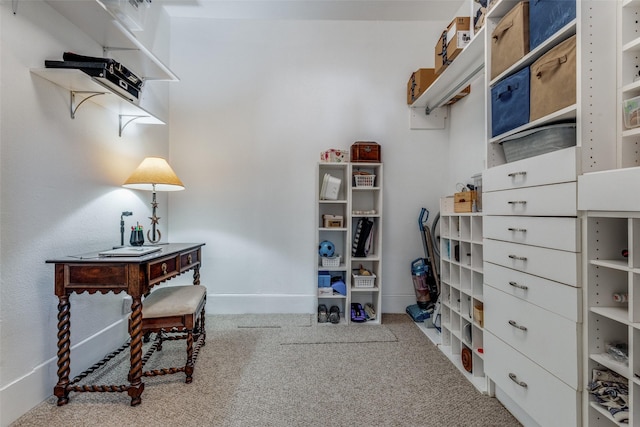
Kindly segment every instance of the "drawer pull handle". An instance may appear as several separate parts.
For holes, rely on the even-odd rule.
[[[191,264],[192,262],[192,254],[189,254],[187,258],[188,264]]]
[[[507,174],[509,175],[507,176],[512,178],[516,176],[524,176],[528,173],[525,171],[520,171],[516,172],[514,172]]]
[[[167,265],[166,263],[162,263],[161,266],[162,271],[163,275],[166,275],[167,273]]]
[[[527,259],[527,257],[518,256],[514,255],[508,255],[509,258],[516,260],[526,261]]]
[[[527,327],[520,325],[519,325],[513,320],[509,320],[508,323],[512,326],[523,331],[527,331]]]
[[[517,288],[524,290],[528,290],[528,286],[518,284],[518,283],[511,281],[510,280],[509,284],[514,287]]]
[[[509,378],[518,385],[524,388],[527,388],[528,386],[525,382],[521,381],[518,381],[517,376],[513,373],[509,373]]]
[[[525,205],[527,202],[523,200],[517,200],[515,201],[508,201],[508,204],[520,204]]]
[[[521,228],[516,228],[510,227],[509,226],[508,231],[517,232],[523,232],[523,233],[527,231],[527,229]]]

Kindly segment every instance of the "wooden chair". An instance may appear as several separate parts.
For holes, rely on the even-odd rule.
[[[195,364],[200,348],[205,345],[206,336],[205,323],[206,290],[204,286],[198,285],[187,285],[185,286],[170,286],[158,289],[150,293],[143,301],[143,309],[142,330],[145,342],[149,342],[151,333],[156,333],[153,343],[142,359],[143,367],[155,351],[162,350],[162,341],[186,339],[187,345],[187,358],[184,366],[172,367],[143,371],[142,376],[154,376],[185,372],[186,376],[185,383],[191,383]]]

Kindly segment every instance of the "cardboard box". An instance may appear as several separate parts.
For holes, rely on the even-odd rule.
[[[435,80],[437,76],[436,76],[434,68],[422,68],[412,73],[407,85],[407,102],[409,105],[416,101]]]
[[[465,191],[467,192],[454,193],[454,213],[469,213],[473,212],[473,203],[476,199],[476,191]]]
[[[439,75],[459,54],[469,43],[471,39],[470,27],[471,21],[471,17],[456,17],[443,32],[441,36],[438,40],[435,46],[435,74]]]
[[[469,86],[468,86],[460,92],[449,100],[449,101],[444,104],[446,105],[452,105],[456,103],[456,102],[470,94],[471,87]]]
[[[521,1],[508,12],[500,21],[496,26],[492,33],[491,45],[491,79],[495,78],[523,57],[529,52],[529,1]]]

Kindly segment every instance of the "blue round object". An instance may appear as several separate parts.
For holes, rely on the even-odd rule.
[[[325,240],[319,244],[319,255],[322,257],[330,257],[334,256],[335,252],[335,246],[331,241]]]

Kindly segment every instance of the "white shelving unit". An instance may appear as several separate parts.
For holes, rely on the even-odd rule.
[[[112,58],[123,64],[148,83],[152,81],[178,81],[178,77],[144,45],[101,0],[78,1],[74,0],[48,0],[47,3],[102,46],[104,56]],[[120,136],[125,127],[132,122],[147,124],[165,124],[163,120],[139,105],[137,100],[133,100],[111,90],[108,86],[78,70],[69,69],[39,68],[30,72],[70,91],[70,115],[73,119],[79,107],[86,101],[93,102],[118,115],[120,120],[119,127]]]
[[[340,308],[342,324],[352,324],[350,312],[351,303],[360,303],[363,307],[367,303],[372,304],[376,312],[376,318],[365,323],[368,324],[381,324],[382,278],[382,267],[383,165],[379,163],[331,163],[319,162],[317,169],[317,245],[324,240],[330,240],[336,246],[336,253],[340,255],[340,264],[335,266],[323,266],[323,259],[318,256],[317,273],[342,278],[346,286],[346,295],[336,294],[324,295],[318,290],[317,303],[326,305],[328,309],[335,304]],[[357,257],[351,254],[357,223],[362,218],[373,221],[372,238],[369,252],[363,257]],[[336,200],[325,200],[321,198],[322,185],[325,173],[341,180],[340,189]],[[356,186],[353,176],[353,172],[367,172],[376,176],[373,185]],[[326,227],[322,215],[338,215],[343,217],[343,227]],[[374,280],[358,278],[357,284],[353,274],[357,275],[360,265],[375,276]],[[325,264],[331,264],[325,259]],[[373,286],[368,286],[372,282]]]
[[[483,316],[484,312],[483,271],[483,226],[481,214],[440,214],[440,244],[441,320],[440,349],[477,389],[483,393],[490,393],[489,384],[486,377],[484,365],[484,344],[483,339],[484,329]],[[463,363],[463,356],[471,363]]]
[[[590,382],[592,370],[606,368],[622,376],[629,390],[629,420],[627,425],[614,420],[613,416],[588,393],[585,399],[585,426],[637,425],[640,419],[639,407],[640,389],[640,322],[640,253],[638,249],[640,242],[640,212],[587,211],[585,231],[587,248],[587,257],[586,274],[587,288],[585,316],[586,320],[585,361],[585,383]],[[627,360],[616,360],[607,350],[608,344],[621,344],[628,346]],[[614,299],[614,294],[628,295],[628,301],[618,303]],[[628,258],[623,255],[624,249],[628,249]]]
[[[493,80],[489,68],[485,74],[487,118],[491,118],[491,87],[505,78],[529,66],[557,44],[575,35],[577,52],[576,103],[546,116],[499,135],[492,136],[490,119],[486,128],[487,154],[483,182],[485,309],[485,369],[495,388],[497,397],[525,424],[581,426],[583,418],[584,380],[582,373],[582,222],[577,208],[578,175],[609,169],[616,164],[616,146],[612,128],[604,123],[614,123],[616,115],[614,86],[611,81],[612,47],[615,36],[610,29],[615,27],[616,6],[613,2],[577,1],[575,18]],[[554,123],[576,122],[577,143],[574,147],[508,163],[500,142],[505,138],[522,131]],[[491,64],[491,35],[499,22],[518,2],[514,0],[497,1],[487,14],[485,42],[485,64]]]
[[[618,63],[618,109],[617,107],[619,130],[619,145],[617,161],[617,168],[623,168],[640,166],[640,151],[638,147],[640,143],[640,127],[626,128],[624,124],[624,117],[622,113],[622,105],[625,100],[640,96],[640,34],[637,23],[640,18],[640,0],[625,0],[620,2],[618,17],[618,44],[619,48]]]
[[[628,423],[621,423],[589,393],[585,393],[583,409],[584,426],[602,426],[637,425],[640,421],[640,290],[640,205],[636,193],[637,184],[640,180],[640,128],[626,128],[622,106],[624,101],[640,95],[640,28],[638,24],[640,17],[640,0],[623,0],[617,2],[617,102],[615,106],[617,129],[616,159],[607,170],[585,174],[579,177],[578,208],[583,211],[586,258],[584,270],[585,283],[584,366],[584,383],[589,384],[594,369],[608,369],[620,375],[628,386]],[[615,343],[627,345],[627,361],[621,361],[613,358],[607,347]],[[624,302],[614,300],[614,294],[627,294],[628,300]],[[629,250],[626,257],[623,250]]]
[[[366,323],[381,324],[382,284],[382,252],[383,244],[382,240],[383,218],[383,165],[379,163],[350,163],[350,177],[359,172],[365,172],[376,176],[372,186],[367,185],[361,186],[356,184],[354,178],[350,178],[350,230],[349,237],[350,246],[353,245],[353,239],[356,231],[357,223],[361,218],[373,221],[371,250],[363,257],[357,257],[350,253],[350,266],[352,274],[358,270],[361,265],[376,276],[372,287],[360,287],[355,281],[353,275],[350,282],[348,303],[360,303],[363,307],[367,303],[372,304],[376,311],[376,319]]]
[[[418,111],[422,114],[431,114],[434,110],[443,106],[463,89],[484,70],[485,36],[484,26],[475,34],[472,18],[471,31],[472,40],[452,62],[425,91],[421,96],[410,105],[410,109]],[[473,1],[465,0],[456,16],[475,16],[475,12],[479,5]]]

